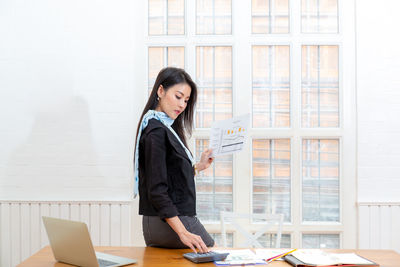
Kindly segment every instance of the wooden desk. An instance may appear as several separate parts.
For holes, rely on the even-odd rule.
[[[138,266],[154,267],[163,266],[196,266],[198,267],[217,266],[213,263],[195,264],[183,258],[182,254],[191,251],[187,249],[165,249],[145,247],[96,247],[95,250],[101,252],[132,258],[138,260],[138,264],[128,265],[133,267]],[[391,250],[329,250],[327,251],[341,253],[354,252],[361,256],[380,264],[381,267],[400,267],[400,254],[397,253]],[[49,246],[47,246],[17,266],[24,267],[38,267],[55,266],[59,267],[64,266],[71,266],[71,265],[60,263],[55,260]],[[273,267],[291,266],[285,262],[279,261],[275,261],[267,265]]]

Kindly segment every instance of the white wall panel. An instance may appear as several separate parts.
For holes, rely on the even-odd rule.
[[[370,211],[368,206],[359,206],[358,219],[359,224],[358,233],[358,246],[360,249],[364,249],[369,247],[370,241],[369,229],[370,229]]]
[[[0,204],[1,215],[1,219],[0,224],[1,228],[0,249],[1,247],[0,256],[0,265],[3,266],[11,266],[11,248],[10,243],[11,245],[10,216],[10,206],[9,204],[5,205],[4,204]]]
[[[20,205],[17,203],[12,203],[10,208],[10,212],[9,216],[10,220],[10,231],[9,229],[11,236],[11,264],[12,266],[16,266],[20,261],[21,257],[21,231],[20,227],[21,223],[20,217]]]
[[[89,228],[91,236],[92,242],[95,244],[101,244],[100,241],[100,205],[95,203],[93,204],[89,204],[90,208],[90,226]]]
[[[132,217],[130,216],[131,212],[131,207],[130,207],[126,205],[122,205],[121,208],[121,215],[120,219],[121,225],[121,229],[124,229],[124,231],[121,231],[121,245],[124,246],[128,246],[132,243],[133,245],[134,238],[131,232],[132,222]],[[135,214],[136,216],[134,217],[139,217]]]
[[[391,236],[395,237],[393,238],[391,238],[391,243],[390,248],[394,248],[395,249],[400,253],[400,205],[396,205],[391,207],[392,215],[391,219],[392,223]]]
[[[46,231],[43,225],[41,217],[44,216],[50,216],[50,204],[48,203],[38,203],[40,207],[39,223],[40,227],[40,248],[44,247],[49,242],[48,239]]]
[[[110,205],[100,205],[100,221],[99,219],[100,225],[100,245],[105,246],[108,244],[110,244],[110,231],[111,233],[110,224]]]
[[[48,245],[48,239],[42,221],[42,216],[50,216],[60,218],[85,222],[88,226],[94,246],[128,246],[132,245],[131,229],[131,202],[56,202],[0,201],[0,228],[1,232],[0,241],[0,266],[4,267],[15,266],[28,257],[36,252],[41,248]]]
[[[116,246],[121,244],[121,236],[122,232],[121,231],[121,207],[122,206],[114,204],[110,205],[110,227],[109,225],[110,233],[110,243],[112,246]]]
[[[32,221],[30,217],[31,213],[31,209],[30,211],[31,205],[28,203],[24,203],[20,205],[20,221],[19,219],[21,226],[20,230],[21,236],[21,242],[20,246],[21,254],[20,258],[24,259],[30,256],[31,255],[30,240],[31,238],[30,233],[30,229],[36,226],[35,224],[31,225]]]
[[[400,203],[373,203],[370,202],[366,203],[359,203],[359,249],[393,249],[400,253]]]
[[[38,203],[30,203],[30,219],[31,217],[30,224],[30,253],[28,254],[32,254],[32,251],[38,251],[41,247],[41,227],[42,221],[41,223],[40,204]]]

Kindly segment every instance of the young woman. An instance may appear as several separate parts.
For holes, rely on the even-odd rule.
[[[143,234],[147,246],[153,246],[171,248],[190,248],[195,251],[206,252],[214,245],[214,241],[196,217],[196,197],[194,177],[196,173],[209,167],[213,160],[210,156],[212,150],[207,150],[202,153],[200,161],[196,164],[187,146],[186,135],[192,134],[194,109],[197,97],[197,88],[190,76],[182,69],[169,67],[161,70],[158,75],[151,93],[140,119],[136,136],[135,155],[135,196],[138,190],[140,196],[139,205],[139,214],[143,215]]]

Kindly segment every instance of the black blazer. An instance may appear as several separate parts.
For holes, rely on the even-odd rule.
[[[162,219],[169,218],[179,215],[193,216],[196,215],[196,197],[194,177],[194,170],[188,157],[184,149],[175,136],[166,126],[156,119],[150,119],[147,126],[143,131],[139,143],[139,214],[150,216],[158,216]]]

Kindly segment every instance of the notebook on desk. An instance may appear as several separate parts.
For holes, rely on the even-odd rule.
[[[43,216],[42,218],[54,256],[57,261],[80,266],[97,267],[110,266],[108,267],[121,266],[136,263],[136,260],[112,255],[104,253],[96,252],[95,251],[92,244],[87,226],[85,223],[48,217]]]
[[[315,249],[308,250],[303,248],[302,250],[298,250],[289,255],[285,256],[285,260],[293,266],[298,267],[322,266],[326,267],[330,266],[367,267],[378,267],[378,264],[362,257],[354,253],[329,253],[321,250]]]

